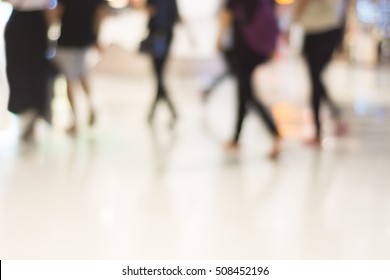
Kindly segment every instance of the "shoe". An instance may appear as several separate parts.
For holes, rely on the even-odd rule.
[[[309,139],[308,139],[304,141],[305,145],[317,148],[320,148],[321,146],[321,139],[318,137],[314,137]]]
[[[237,142],[233,141],[228,141],[230,142],[226,142],[224,145],[224,149],[227,151],[237,151],[239,148],[239,144]]]
[[[280,143],[281,139],[280,138],[276,138],[274,141],[274,143],[271,151],[268,156],[271,160],[277,160],[279,158],[281,149],[280,148]]]
[[[72,125],[66,129],[66,133],[72,136],[75,136],[77,133],[77,126],[74,124]]]

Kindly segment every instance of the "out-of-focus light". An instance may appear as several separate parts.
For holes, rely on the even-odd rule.
[[[0,25],[3,24],[8,21],[8,19],[10,16],[12,12],[12,6],[8,3],[0,2]]]
[[[379,8],[378,3],[374,2],[364,1],[361,0],[357,2],[357,12],[358,18],[362,21],[366,23],[375,24],[378,22],[381,16],[380,12],[381,12]]]
[[[127,7],[129,3],[129,0],[107,0],[109,6],[116,9],[119,9]]]
[[[50,0],[49,5],[49,9],[55,9],[57,7],[58,3],[58,1],[56,0]]]
[[[277,3],[283,5],[287,5],[292,4],[296,1],[294,0],[275,0],[276,2]]]
[[[369,110],[368,105],[366,100],[361,98],[357,98],[354,103],[354,110],[358,116],[364,116],[368,114]]]

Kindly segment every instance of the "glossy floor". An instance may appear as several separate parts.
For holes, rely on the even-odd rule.
[[[322,150],[305,147],[302,143],[304,136],[311,131],[310,118],[306,111],[307,86],[303,64],[296,58],[285,59],[259,68],[255,80],[261,98],[270,105],[285,137],[281,158],[276,162],[268,160],[266,155],[271,143],[263,125],[253,113],[248,116],[242,136],[242,150],[237,153],[226,153],[221,144],[231,136],[235,115],[234,81],[228,78],[218,87],[206,104],[201,103],[200,91],[222,67],[218,57],[193,59],[173,58],[168,69],[167,81],[180,116],[179,121],[173,127],[166,109],[162,104],[155,123],[151,126],[146,123],[147,109],[153,97],[154,83],[147,58],[133,54],[118,46],[112,46],[95,69],[91,78],[99,115],[97,126],[92,130],[84,126],[77,137],[69,137],[64,131],[69,121],[69,106],[65,97],[63,81],[59,80],[54,101],[54,127],[50,130],[42,123],[38,129],[37,142],[23,146],[17,142],[17,118],[2,111],[2,124],[0,134],[0,259],[146,259],[365,259],[390,258],[390,71],[386,68],[379,69],[334,62],[325,77],[335,99],[343,108],[349,131],[346,137],[334,138],[332,123],[324,109],[325,137]],[[80,113],[84,113],[84,101],[80,95]]]

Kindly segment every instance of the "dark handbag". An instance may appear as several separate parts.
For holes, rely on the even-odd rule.
[[[167,54],[168,48],[168,41],[167,34],[164,32],[150,32],[148,36],[142,41],[141,40],[140,48],[140,52],[149,54],[156,58],[162,57]]]

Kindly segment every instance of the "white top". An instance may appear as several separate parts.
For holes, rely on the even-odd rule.
[[[53,0],[9,0],[6,2],[9,2],[14,8],[14,9],[22,11],[45,10],[51,8],[53,8],[57,3],[57,1]]]
[[[309,0],[309,1],[302,14],[299,20],[300,23],[303,27],[306,33],[318,33],[337,28],[342,26],[344,16],[345,12],[346,2],[345,0]]]

